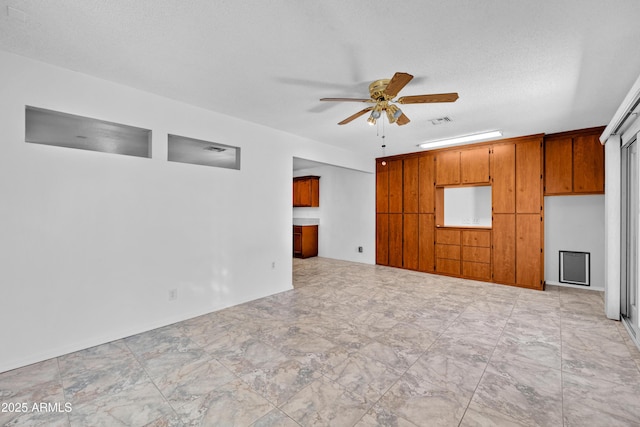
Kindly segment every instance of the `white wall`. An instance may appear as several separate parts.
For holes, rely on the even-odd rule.
[[[320,222],[318,230],[319,236],[318,256],[324,257],[371,264],[375,264],[375,174],[327,165],[294,171],[294,176],[315,175],[320,176],[320,206],[316,208],[293,208],[293,218],[318,218]],[[361,254],[357,250],[360,245],[364,248]]]
[[[545,208],[545,231],[544,235],[545,243],[545,282],[549,284],[573,286],[559,282],[559,250],[586,252],[590,252],[591,282],[590,288],[596,290],[604,290],[605,285],[604,264],[604,249],[605,245],[604,232],[604,195],[583,195],[581,196],[549,196],[544,198]]]
[[[374,159],[109,82],[0,51],[0,281],[3,290],[0,300],[1,343],[0,372],[119,338],[291,288],[291,196],[292,158],[296,156],[373,173]],[[153,159],[140,158],[24,143],[25,104],[145,128],[153,130]],[[242,147],[241,171],[166,162],[167,132]],[[169,302],[168,290],[178,288],[178,300]],[[367,223],[368,235],[375,236],[375,227]]]

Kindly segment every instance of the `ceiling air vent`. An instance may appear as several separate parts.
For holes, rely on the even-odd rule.
[[[450,117],[445,116],[445,117],[433,119],[430,120],[433,125],[438,125],[450,122],[452,121]]]

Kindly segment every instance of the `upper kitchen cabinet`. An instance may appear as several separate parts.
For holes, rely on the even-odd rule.
[[[460,152],[460,180],[462,184],[488,183],[490,178],[489,158],[490,151],[489,147],[484,147],[465,150]]]
[[[437,154],[436,161],[436,185],[440,186],[453,185],[471,185],[475,184],[488,183],[490,178],[489,163],[489,157],[490,151],[489,147],[485,146],[484,147],[462,150],[445,151]]]
[[[545,167],[544,172],[545,180],[544,195],[604,194],[604,148],[598,139],[603,130],[602,126],[578,131],[565,132],[546,136],[544,145],[545,149]]]
[[[302,176],[293,178],[293,207],[319,207],[319,176]]]

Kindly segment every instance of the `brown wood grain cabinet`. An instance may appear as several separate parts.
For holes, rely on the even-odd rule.
[[[498,283],[507,284],[516,284],[516,214],[494,214],[492,224],[492,236],[493,248],[492,252],[493,258],[493,280]]]
[[[388,265],[394,267],[403,267],[403,214],[389,214],[389,261]]]
[[[418,270],[419,264],[419,214],[403,214],[403,267],[407,269]]]
[[[516,283],[520,286],[538,289],[543,289],[543,281],[542,272],[543,258],[541,248],[542,231],[543,229],[540,214],[518,214],[516,220]]]
[[[389,213],[389,177],[387,163],[380,160],[376,161],[376,213]]]
[[[572,153],[573,140],[570,136],[563,138],[558,138],[551,140],[545,140],[545,189],[544,187],[545,194],[568,194],[572,193],[573,186],[572,167],[573,157]]]
[[[433,272],[435,269],[435,218],[434,214],[419,214],[418,234],[419,244],[418,270],[425,272]]]
[[[403,162],[402,158],[397,160],[391,160],[387,162],[389,181],[389,190],[388,194],[389,200],[389,213],[403,213]]]
[[[299,226],[293,225],[293,256],[299,258],[304,258],[313,257],[318,255],[318,225],[309,225]]]
[[[515,213],[515,144],[500,144],[492,147],[491,157],[492,189],[492,208],[494,213]]]
[[[293,177],[293,207],[319,207],[319,176],[302,176],[302,177]]]
[[[419,156],[419,198],[419,213],[434,213],[435,205],[435,156],[430,153]]]
[[[599,142],[599,134],[574,137],[573,148],[573,189],[575,193],[585,193],[589,194],[598,193],[604,193],[604,146]]]
[[[603,126],[581,130],[560,133],[545,136],[544,143],[544,194],[549,196],[558,195],[604,194],[604,147],[598,139],[603,130]]]
[[[403,160],[403,213],[418,213],[419,183],[419,160],[417,157],[414,157]]]
[[[389,214],[385,213],[378,213],[376,216],[376,264],[381,265],[389,265]]]
[[[532,140],[516,144],[516,213],[535,213],[540,214],[542,206],[542,192],[543,188],[542,183],[542,138],[536,138]]]
[[[460,180],[462,184],[468,184],[489,183],[490,177],[490,148],[485,146],[480,148],[464,150],[460,152]]]
[[[544,289],[543,233],[544,206],[543,191],[544,165],[543,134],[526,137],[514,138],[471,146],[395,156],[377,160],[376,173],[376,225],[376,262],[382,265],[538,289]],[[488,185],[492,186],[492,223],[490,228],[476,227],[444,227],[444,188],[449,187]],[[589,157],[588,144],[582,142],[583,149],[578,156]],[[581,179],[572,172],[573,187]],[[584,183],[581,188],[590,189],[590,183]],[[573,151],[574,142],[572,138],[572,157],[577,156]]]
[[[436,157],[436,185],[455,185],[460,184],[460,151],[445,151],[437,154]]]

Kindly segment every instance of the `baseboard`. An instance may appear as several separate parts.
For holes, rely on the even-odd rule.
[[[551,285],[555,286],[572,288],[579,289],[587,290],[604,292],[604,290],[606,289],[592,286],[571,285],[573,284],[571,284],[558,282],[554,281],[547,280],[545,281],[546,285]]]

